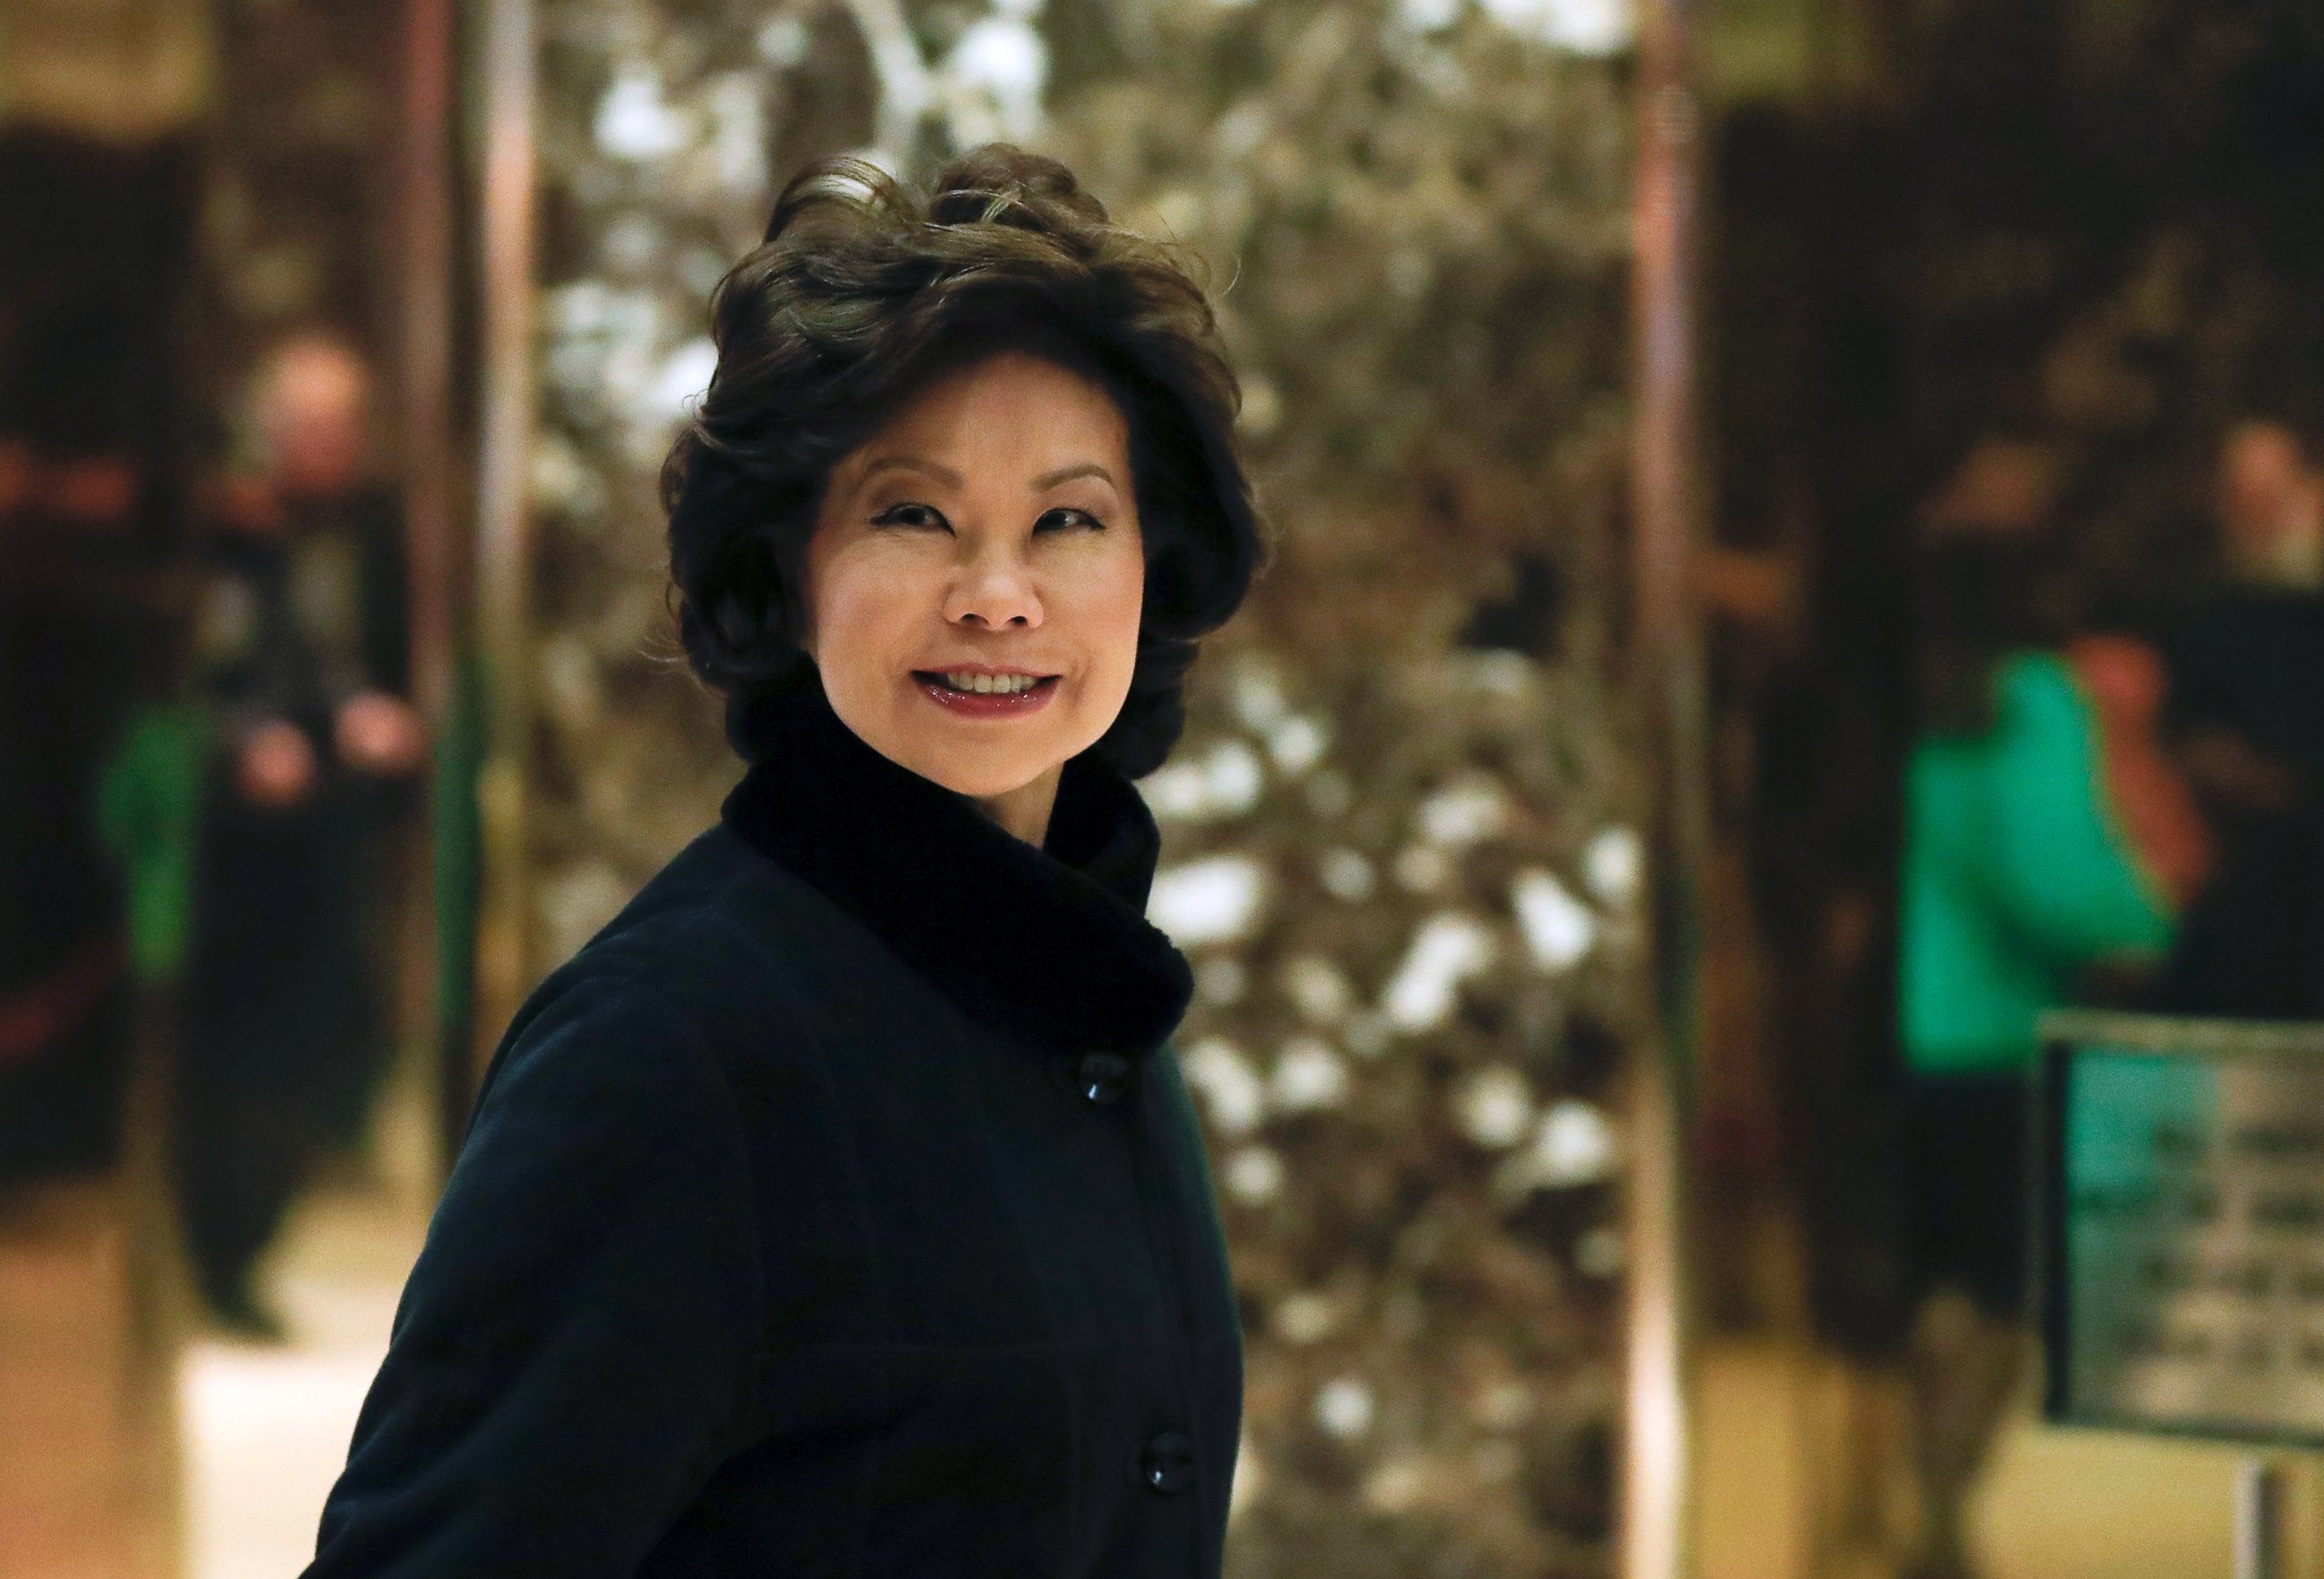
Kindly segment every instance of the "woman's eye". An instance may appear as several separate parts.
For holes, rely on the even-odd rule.
[[[1103,530],[1104,522],[1088,512],[1077,510],[1061,508],[1046,512],[1037,523],[1036,530],[1068,530],[1082,527]]]
[[[905,503],[890,507],[873,517],[873,524],[909,527],[941,526],[945,524],[941,516],[930,507],[914,503]]]

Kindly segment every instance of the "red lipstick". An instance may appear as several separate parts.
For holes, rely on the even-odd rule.
[[[922,693],[950,713],[970,718],[1009,718],[1029,714],[1045,706],[1056,688],[1058,676],[1043,676],[1024,669],[966,663],[938,669],[913,670],[913,677]],[[1021,689],[979,691],[954,685],[954,679],[985,676],[1020,683]]]

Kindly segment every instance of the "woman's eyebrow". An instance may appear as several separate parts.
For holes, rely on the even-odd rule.
[[[1107,468],[1096,462],[1083,462],[1039,475],[1031,480],[1030,489],[1037,492],[1081,476],[1096,476],[1113,485],[1114,481]]]
[[[922,472],[954,488],[962,486],[964,479],[959,472],[931,460],[906,455],[890,455],[872,459],[863,468],[858,483],[866,483],[881,470],[906,469]],[[1038,492],[1083,476],[1095,476],[1119,488],[1109,470],[1101,463],[1091,461],[1066,466],[1035,476],[1028,485],[1028,491]]]
[[[890,469],[908,469],[920,471],[954,488],[961,487],[963,479],[960,474],[938,463],[915,457],[899,455],[878,457],[867,463],[858,481],[865,482],[881,471]]]

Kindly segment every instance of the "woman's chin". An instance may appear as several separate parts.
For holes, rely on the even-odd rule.
[[[990,800],[1021,790],[1058,768],[1072,752],[1032,749],[1033,742],[980,743],[920,739],[912,743],[907,753],[893,758],[913,771],[951,791],[979,800]]]
[[[1044,761],[1030,764],[961,763],[951,762],[935,764],[935,771],[920,770],[922,776],[954,792],[981,801],[994,800],[1022,790],[1058,766],[1058,762]]]

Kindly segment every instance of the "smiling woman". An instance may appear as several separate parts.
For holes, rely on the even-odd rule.
[[[722,817],[527,1002],[499,1047],[323,1522],[314,1579],[788,1575],[908,1579],[1219,1573],[1241,1421],[1240,1325],[1201,1137],[1169,1039],[1193,993],[1187,961],[1144,917],[1159,837],[1130,777],[1158,766],[1176,736],[1193,642],[1236,608],[1260,557],[1256,517],[1230,437],[1238,392],[1202,290],[1158,249],[1118,226],[1057,163],[998,146],[967,153],[914,192],[859,164],[811,168],[779,199],[769,235],[717,294],[718,373],[665,474],[680,631],[697,673],[727,695],[729,735],[752,763]]]
[[[881,754],[974,800],[1003,826],[1036,845],[1043,838],[1064,762],[1098,742],[1120,714],[1134,672],[1146,570],[1122,415],[1102,386],[1051,361],[1015,351],[997,353],[934,380],[833,475],[807,552],[805,651],[814,659],[835,711]]]
[[[950,535],[956,554],[1008,522],[1011,531],[1096,536],[1109,563],[1134,540],[1145,569],[1128,691],[1094,745],[1103,761],[1135,778],[1157,766],[1183,725],[1180,685],[1198,638],[1238,607],[1262,556],[1258,517],[1232,443],[1240,392],[1190,259],[1121,226],[1055,162],[997,147],[966,153],[933,177],[924,198],[858,161],[830,160],[796,177],[777,204],[765,244],[730,272],[715,301],[718,373],[662,474],[683,637],[697,674],[728,697],[728,736],[749,760],[770,752],[765,704],[830,666],[805,647],[809,543],[839,530],[834,511],[895,511],[887,528]],[[1003,668],[993,636],[1035,633],[1021,625],[925,654],[964,670]],[[1010,490],[1006,504],[988,493],[958,520],[961,488]],[[1040,555],[1082,561],[1088,550],[1062,543]],[[951,511],[927,490],[953,490]]]

